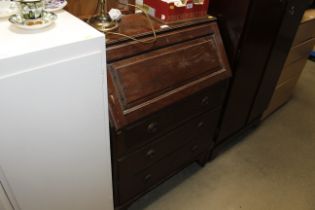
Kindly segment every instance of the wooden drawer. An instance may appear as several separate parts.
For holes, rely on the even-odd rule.
[[[155,43],[143,44],[113,35],[107,36],[106,51],[107,55],[108,95],[111,129],[111,145],[113,169],[114,203],[116,209],[124,209],[146,191],[152,188],[195,160],[204,165],[214,143],[213,139],[217,126],[221,109],[226,93],[231,73],[217,24],[212,17],[173,25],[162,29],[158,23],[152,24],[157,30]],[[145,42],[153,37],[146,20],[143,16],[132,15],[123,17],[118,31],[131,36]],[[130,24],[139,19],[135,24]]]
[[[303,58],[302,58],[284,67],[284,69],[283,69],[280,77],[278,81],[278,85],[277,86],[289,80],[294,78],[298,78],[303,70],[304,67],[307,61],[307,57]]]
[[[173,129],[182,123],[203,112],[214,108],[222,105],[225,95],[227,88],[228,82],[224,81],[217,84],[212,87],[206,89],[192,96],[186,98],[150,116],[123,129],[117,137],[116,143],[117,145],[117,156],[120,157],[131,150],[138,147],[148,143],[153,139],[158,137]]]
[[[305,22],[300,25],[294,41],[293,46],[295,46],[299,44],[315,37],[315,21],[314,19]]]
[[[303,58],[307,58],[312,50],[315,44],[315,38],[309,40],[298,45],[292,48],[290,52],[286,61],[285,66],[286,66],[298,60]]]
[[[268,116],[279,108],[287,102],[290,98],[294,89],[299,78],[297,77],[298,78],[294,78],[285,82],[276,88],[273,95],[268,107],[268,109],[264,112],[263,117],[264,118]]]
[[[209,144],[211,144],[214,132],[216,128],[219,116],[220,111],[218,109],[202,115],[182,125],[177,129],[162,137],[153,142],[137,151],[130,154],[118,160],[118,165],[119,173],[122,177],[125,174],[134,174],[148,167],[158,160],[161,159],[170,153],[184,146],[196,136],[203,136],[208,137]]]
[[[208,153],[210,149],[212,144],[208,135],[204,136],[198,136],[194,137],[193,141],[189,144],[166,157],[145,170],[133,175],[129,174],[125,174],[119,178],[119,202],[123,203],[140,195],[156,186],[184,167],[188,164],[198,159],[201,154]]]

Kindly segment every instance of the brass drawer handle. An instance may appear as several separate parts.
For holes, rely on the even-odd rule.
[[[151,134],[153,134],[157,132],[158,130],[158,123],[154,122],[150,123],[147,127],[147,132]]]
[[[201,100],[201,104],[205,106],[205,105],[209,105],[209,98],[210,97],[206,96]]]
[[[155,152],[156,153],[154,149],[151,149],[147,151],[146,156],[151,159],[155,156]]]
[[[147,174],[144,178],[144,182],[147,183],[152,179],[152,175],[151,174]]]

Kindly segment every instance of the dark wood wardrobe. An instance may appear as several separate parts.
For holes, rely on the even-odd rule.
[[[216,16],[218,19],[224,43],[229,59],[232,70],[234,75],[231,81],[225,103],[225,107],[222,116],[217,136],[216,144],[219,145],[236,136],[259,122],[262,114],[266,108],[270,100],[296,32],[305,9],[311,4],[312,0],[213,0],[210,5],[209,10],[209,14]]]

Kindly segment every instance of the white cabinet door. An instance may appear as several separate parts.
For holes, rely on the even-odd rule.
[[[0,21],[0,147],[0,179],[6,196],[0,195],[0,210],[7,209],[8,199],[2,199],[7,197],[15,210],[113,210],[113,204],[108,111],[107,95],[105,39],[104,35],[65,11],[60,11],[54,25],[46,30],[31,33],[20,30],[12,30],[9,21]]]
[[[8,199],[7,195],[2,185],[1,180],[0,183],[0,210],[13,210],[13,209],[9,200]]]
[[[35,67],[0,79],[0,165],[20,210],[113,210],[110,156],[110,147],[109,142],[107,108],[105,101],[106,93],[104,89],[105,78],[102,66],[104,54],[98,51],[94,51],[77,57],[64,58],[63,61],[48,63],[44,66]]]

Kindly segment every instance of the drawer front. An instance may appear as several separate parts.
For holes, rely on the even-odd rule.
[[[202,154],[209,151],[210,147],[209,140],[208,136],[204,137],[194,138],[194,141],[177,151],[173,153],[169,156],[159,161],[147,169],[137,174],[133,175],[124,174],[124,175],[120,177],[119,186],[119,200],[121,204],[141,194],[155,186],[161,182],[165,180],[176,172],[195,160]]]
[[[310,20],[305,22],[300,25],[294,41],[293,46],[295,46],[299,44],[315,37],[315,20]]]
[[[227,88],[228,82],[224,81],[202,91],[192,96],[188,97],[183,100],[160,111],[144,119],[129,126],[122,130],[121,134],[117,137],[119,148],[117,148],[119,157],[127,151],[143,145],[149,143],[153,139],[158,137],[164,134],[178,126],[180,124],[203,112],[214,108],[222,105],[225,95]]]
[[[298,80],[298,78],[294,78],[292,79],[287,81],[282,84],[276,88],[276,89],[269,104],[268,109],[264,112],[263,117],[264,118],[268,116],[279,108],[287,102],[290,98]]]
[[[293,78],[298,78],[303,70],[305,65],[307,61],[307,57],[303,58],[302,58],[284,67],[284,68],[281,73],[281,75],[278,82],[277,86],[282,84],[283,83]]]
[[[308,58],[310,53],[312,50],[315,44],[315,38],[314,38],[310,40],[309,40],[298,45],[292,48],[290,52],[286,61],[285,66],[286,66],[300,59],[304,58]]]
[[[119,159],[118,164],[119,172],[123,177],[125,173],[126,174],[134,174],[139,171],[143,170],[162,158],[184,146],[192,140],[194,139],[194,136],[203,136],[208,139],[210,145],[212,141],[213,135],[218,122],[219,114],[219,110],[215,110],[197,117],[181,126],[177,129],[151,143],[138,151],[132,153],[124,157]]]

